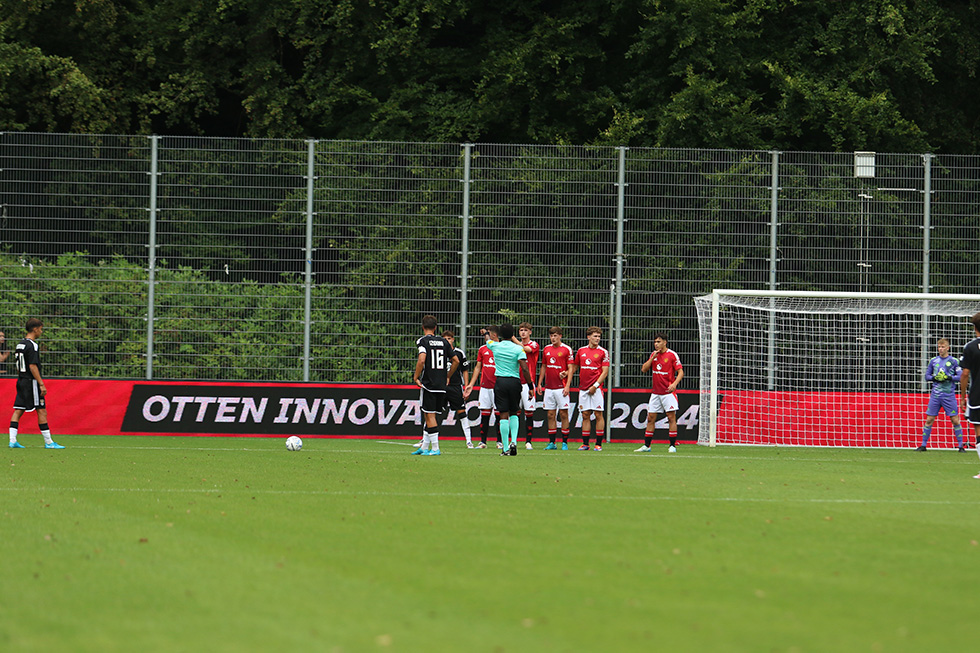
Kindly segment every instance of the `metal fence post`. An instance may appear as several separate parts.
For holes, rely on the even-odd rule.
[[[303,382],[310,382],[311,336],[312,306],[311,296],[312,280],[313,233],[315,164],[315,153],[316,141],[312,139],[307,139],[307,166],[306,229],[305,252],[305,283],[304,316],[303,365]]]
[[[930,270],[931,222],[931,165],[934,154],[927,153],[922,156],[924,168],[923,173],[923,246],[922,293],[930,293]],[[926,361],[930,360],[929,316],[925,310],[922,317],[921,334],[921,345],[920,360]],[[929,387],[923,376],[921,388],[924,392]],[[927,300],[926,309],[929,305]]]
[[[150,135],[151,149],[149,203],[148,271],[147,314],[146,373],[146,380],[153,380],[154,332],[154,324],[156,248],[157,189],[158,173],[158,151],[159,135]]]
[[[775,291],[777,287],[778,237],[778,202],[779,180],[779,151],[772,151],[770,202],[770,238],[769,271],[769,289]],[[769,312],[768,357],[768,390],[775,390],[775,358],[776,322],[775,311]]]
[[[463,145],[464,159],[463,163],[462,214],[461,259],[460,302],[460,332],[457,337],[461,349],[466,350],[468,296],[469,232],[470,206],[469,207],[472,145],[468,143]]]
[[[626,182],[625,161],[626,147],[619,146],[618,151],[617,211],[617,241],[615,258],[616,262],[615,293],[615,304],[613,322],[614,327],[613,340],[613,362],[614,378],[610,384],[619,387],[621,383],[622,320],[623,291],[624,245],[625,202],[625,190]]]

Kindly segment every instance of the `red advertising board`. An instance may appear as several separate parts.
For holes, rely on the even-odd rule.
[[[741,444],[882,447],[913,447],[919,445],[928,398],[928,393],[870,393],[727,391],[722,394],[718,411],[717,442]],[[934,426],[929,446],[951,446],[954,442],[949,420],[941,413]]]
[[[417,438],[422,430],[418,387],[408,385],[324,384],[281,383],[277,384],[164,381],[80,380],[47,378],[49,422],[55,434],[103,435],[228,435],[248,437],[280,437],[294,434],[309,437],[356,437]],[[635,440],[642,438],[649,391],[613,390],[612,415],[607,431],[613,439]],[[697,440],[698,395],[693,390],[680,394],[680,439]],[[12,406],[15,390],[14,379],[0,380],[0,406]],[[462,436],[454,415],[446,414],[443,419],[442,437]],[[580,415],[576,409],[577,391],[571,393],[573,436],[580,434]],[[468,417],[475,426],[480,417],[475,393],[467,404]],[[22,433],[37,433],[37,420],[27,415],[21,421]],[[544,437],[544,411],[540,408],[535,412],[537,437]],[[657,436],[666,438],[665,422]]]

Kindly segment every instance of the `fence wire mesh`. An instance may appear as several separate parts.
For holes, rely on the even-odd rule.
[[[665,331],[686,367],[685,387],[698,387],[698,327],[692,299],[716,288],[972,293],[978,265],[972,246],[980,235],[980,157],[910,154],[873,154],[873,177],[857,170],[854,153],[785,152],[484,144],[404,143],[5,133],[0,136],[0,328],[15,342],[29,316],[46,321],[44,368],[49,375],[177,379],[354,382],[406,382],[410,377],[421,315],[432,313],[474,355],[479,326],[506,321],[533,323],[533,337],[545,344],[548,326],[561,326],[570,345],[583,345],[585,328],[596,324],[619,365],[612,373],[622,387],[644,387],[649,380],[639,372],[657,331]]]

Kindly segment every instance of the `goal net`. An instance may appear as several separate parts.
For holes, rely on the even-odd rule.
[[[716,290],[711,294],[695,298],[699,324],[701,372],[699,443],[821,446],[914,447],[919,444],[930,390],[924,378],[927,362],[937,354],[937,340],[948,338],[951,356],[960,357],[964,345],[975,337],[968,318],[980,310],[980,295],[802,292]],[[929,447],[956,446],[949,420],[942,411],[932,429]]]

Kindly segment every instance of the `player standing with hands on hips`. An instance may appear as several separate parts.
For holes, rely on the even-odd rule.
[[[974,328],[975,338],[968,343],[964,348],[961,360],[962,374],[960,380],[960,406],[961,412],[973,426],[975,441],[980,445],[980,382],[975,382],[975,378],[980,374],[980,311],[969,319]],[[972,478],[980,479],[980,472]],[[980,455],[980,446],[977,446],[978,457]]]
[[[652,372],[652,390],[648,405],[648,417],[646,429],[644,433],[644,445],[634,451],[639,452],[651,452],[651,445],[658,413],[665,412],[668,420],[669,453],[676,452],[677,434],[676,412],[678,408],[678,401],[675,391],[684,375],[683,368],[677,354],[667,346],[667,337],[662,331],[655,334],[654,345],[655,349],[641,367],[642,373]]]
[[[962,427],[955,394],[956,385],[960,380],[962,371],[956,358],[949,355],[949,341],[945,338],[940,338],[937,343],[938,355],[930,360],[925,373],[925,380],[933,384],[926,412],[926,419],[923,427],[921,444],[915,451],[926,451],[932,428],[941,408],[945,411],[953,426],[959,451],[964,452]]]
[[[25,338],[17,344],[14,353],[15,366],[18,372],[17,389],[9,430],[9,448],[25,448],[17,440],[20,419],[25,412],[37,411],[39,427],[45,442],[45,449],[62,449],[66,448],[53,441],[48,424],[45,399],[47,389],[41,376],[38,339],[43,333],[43,324],[40,319],[32,318],[27,321],[25,329],[26,333]]]

